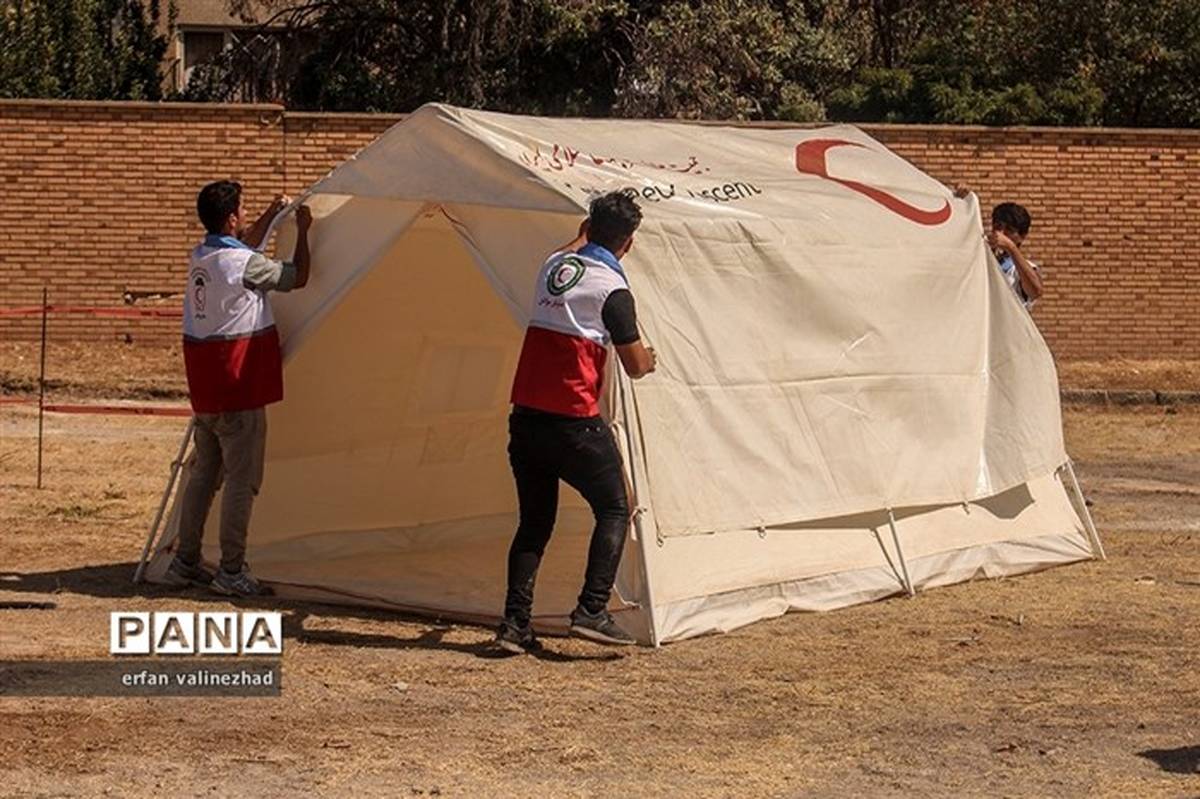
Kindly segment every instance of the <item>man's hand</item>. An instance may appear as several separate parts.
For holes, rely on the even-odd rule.
[[[633,379],[638,379],[655,371],[657,362],[657,357],[653,348],[644,346],[642,342],[638,340],[630,344],[616,346],[617,354],[626,373]]]
[[[266,243],[267,233],[271,222],[279,212],[283,210],[291,201],[287,195],[281,194],[276,196],[274,200],[253,224],[243,233],[242,241],[255,249],[261,249]]]
[[[578,229],[577,237],[567,244],[554,250],[552,254],[555,253],[570,252],[574,253],[579,251],[587,242],[587,234],[589,226],[589,220],[586,216],[581,223]]]
[[[952,191],[954,196],[959,199],[965,199],[971,192],[969,187],[957,183],[952,186]]]
[[[285,194],[280,194],[275,196],[266,213],[273,217],[285,208],[291,203],[291,198]]]
[[[311,259],[308,238],[308,233],[312,223],[311,209],[306,205],[302,205],[295,210],[297,233],[296,249],[292,260],[297,269],[297,277],[295,288],[302,288],[308,283],[311,266]]]

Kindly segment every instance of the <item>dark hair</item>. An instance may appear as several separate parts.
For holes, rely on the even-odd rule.
[[[208,184],[197,195],[197,213],[206,230],[211,234],[221,233],[224,225],[230,215],[237,213],[241,199],[242,187],[238,182],[224,180]]]
[[[992,212],[992,227],[1001,226],[1010,227],[1023,237],[1028,234],[1032,221],[1029,213],[1026,208],[1018,204],[1010,202],[1006,202],[995,206]]]
[[[598,197],[591,202],[589,214],[588,240],[614,251],[621,247],[629,236],[635,232],[642,219],[642,213],[639,207],[629,194],[621,191],[615,191]]]

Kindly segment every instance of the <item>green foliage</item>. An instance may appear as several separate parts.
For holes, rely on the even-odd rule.
[[[825,116],[820,96],[825,81],[838,79],[850,70],[850,51],[835,36],[817,27],[792,4],[773,3],[766,0],[712,0],[708,2],[668,2],[632,35],[633,59],[619,89],[616,111],[623,116],[746,119],[820,120]]]
[[[161,97],[161,64],[168,45],[160,0],[18,0],[0,0],[0,97],[46,97],[68,99],[112,99],[155,100]]]
[[[1196,0],[1075,0],[1069,3],[1047,3],[1040,0],[979,0],[929,15],[923,28],[894,53],[895,67],[882,74],[871,65],[858,70],[846,86],[834,90],[829,100],[830,115],[841,119],[1000,125],[1013,124],[1167,126],[1196,127],[1200,120],[1200,3]]]
[[[248,19],[265,5],[284,34],[245,35],[215,63],[197,68],[180,100],[276,100],[296,109],[406,112],[429,100],[524,113],[560,115],[919,122],[998,125],[1024,124],[1200,127],[1200,0],[566,0],[226,0],[232,12]],[[155,99],[159,96],[159,63],[167,45],[158,0],[0,0],[0,96]]]
[[[384,111],[409,110],[425,102],[434,101],[531,113],[599,115],[609,113],[630,47],[621,24],[628,18],[629,5],[621,0],[425,0],[331,0],[297,8],[288,0],[275,0],[280,19],[305,47],[281,99],[291,107],[306,109]]]

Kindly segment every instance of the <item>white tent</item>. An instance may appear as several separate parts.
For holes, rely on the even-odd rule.
[[[270,407],[266,477],[250,530],[249,562],[284,595],[380,605],[452,618],[494,620],[502,609],[506,551],[515,527],[516,499],[506,454],[508,395],[538,268],[552,248],[571,239],[592,195],[623,188],[638,192],[646,216],[626,263],[645,338],[659,353],[659,371],[636,383],[610,372],[607,410],[624,455],[639,510],[627,542],[612,610],[648,644],[724,630],[791,610],[824,610],[977,577],[1011,575],[1103,554],[1084,508],[1068,494],[1056,375],[1050,354],[1032,321],[1004,283],[985,244],[976,199],[961,199],[854,127],[772,130],[629,121],[528,118],[431,105],[423,107],[310,188],[305,197],[314,212],[312,281],[305,290],[272,298],[285,348],[285,400]],[[535,625],[562,630],[581,583],[591,518],[583,499],[564,489],[558,523],[538,584]],[[171,512],[147,575],[161,577],[175,545],[178,507]],[[217,560],[216,504],[206,534],[205,559]],[[291,222],[281,227],[280,252],[292,252]]]

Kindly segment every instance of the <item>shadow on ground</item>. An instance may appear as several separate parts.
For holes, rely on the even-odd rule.
[[[454,625],[393,611],[289,600],[275,597],[240,599],[217,595],[200,588],[180,589],[147,583],[133,584],[132,579],[137,563],[128,562],[31,573],[0,571],[0,597],[4,592],[45,594],[72,593],[110,599],[179,597],[192,601],[232,604],[240,608],[284,611],[284,637],[306,644],[406,650],[434,650],[453,651],[485,659],[500,659],[514,656],[495,648],[490,640],[471,643],[444,640],[447,633],[461,627],[481,627],[464,623]],[[427,628],[414,637],[324,629],[304,630],[304,622],[309,618],[337,618],[410,623]],[[540,660],[555,663],[617,660],[624,656],[612,651],[578,655],[544,649],[529,654]],[[0,610],[54,610],[56,603],[42,600],[20,601],[0,600]]]
[[[1154,749],[1140,751],[1138,755],[1154,762],[1164,771],[1177,774],[1196,775],[1200,774],[1200,745],[1178,747],[1174,749]]]

